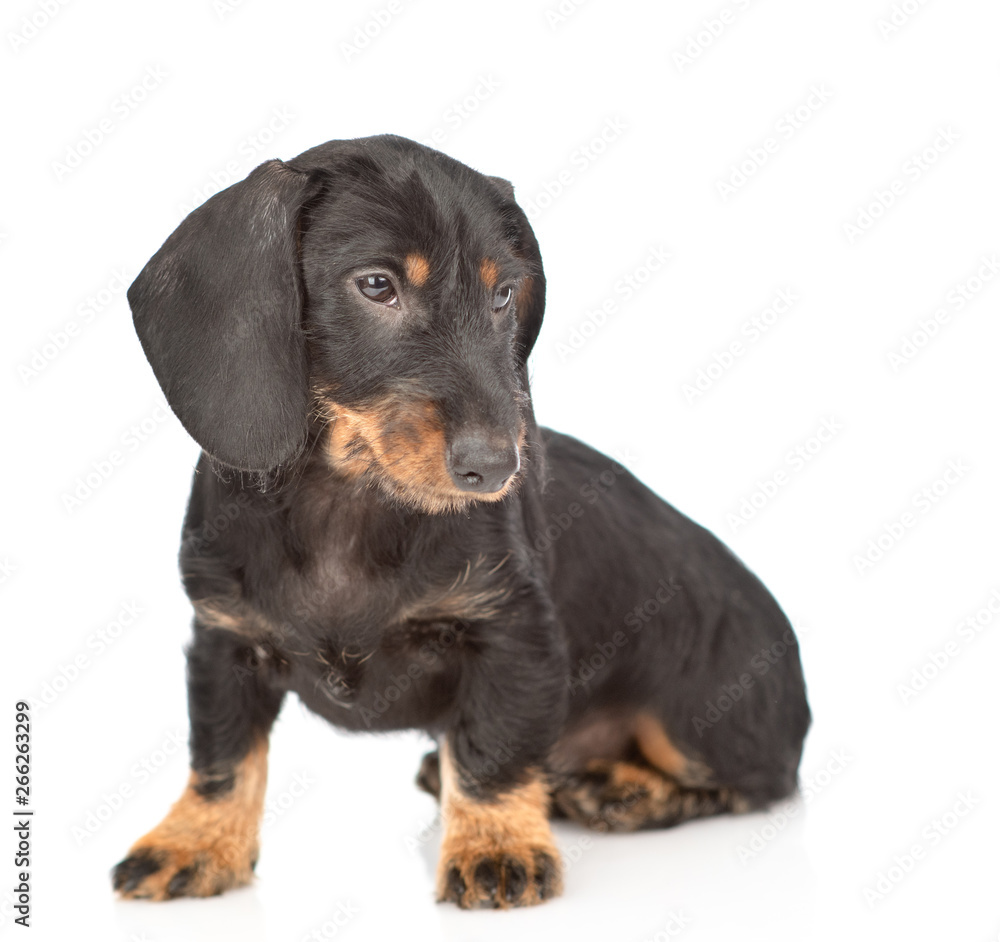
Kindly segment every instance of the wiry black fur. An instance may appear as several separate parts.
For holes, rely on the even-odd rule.
[[[323,144],[284,164],[272,160],[192,214],[151,261],[128,293],[140,338],[175,412],[205,449],[196,471],[180,560],[186,589],[194,602],[212,601],[237,619],[237,631],[196,621],[189,662],[193,765],[225,789],[227,771],[271,725],[286,690],[335,724],[353,730],[419,728],[449,740],[466,788],[486,798],[519,782],[529,767],[545,767],[560,738],[594,718],[645,711],[659,718],[678,748],[710,768],[714,781],[758,806],[792,792],[809,715],[796,642],[787,620],[769,593],[715,537],[670,507],[615,462],[571,438],[535,426],[525,364],[541,323],[545,283],[535,238],[508,185],[400,137]],[[342,405],[363,408],[391,391],[437,403],[448,435],[466,427],[525,431],[517,487],[500,502],[472,502],[454,512],[429,513],[391,493],[373,476],[340,474],[327,456],[328,417],[313,410],[316,391],[327,391]],[[416,251],[430,262],[428,283],[407,293],[402,314],[375,311],[353,286],[356,275],[377,270],[405,284],[404,258]],[[493,318],[478,267],[483,257],[497,261],[500,282],[524,287],[508,320]],[[749,674],[754,682],[718,721],[704,722],[723,689]],[[783,648],[764,671],[753,667],[756,655]]]

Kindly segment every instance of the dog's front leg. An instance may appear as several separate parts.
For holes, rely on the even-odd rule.
[[[560,857],[548,822],[549,790],[543,774],[543,760],[560,732],[565,708],[564,649],[555,625],[517,631],[508,624],[483,629],[486,647],[463,680],[458,716],[440,746],[440,796],[444,831],[437,873],[438,901],[453,901],[463,908],[486,907],[504,908],[537,904],[560,893],[562,886]]]
[[[267,770],[268,733],[281,705],[282,694],[269,688],[263,675],[267,664],[253,658],[248,642],[222,629],[196,626],[195,639],[188,651],[188,693],[191,728],[191,774],[185,791],[160,823],[135,843],[113,872],[113,884],[123,897],[163,900],[181,896],[210,896],[250,882],[258,852],[258,832],[264,801]]]

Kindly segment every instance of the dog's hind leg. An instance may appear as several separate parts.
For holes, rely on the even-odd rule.
[[[551,816],[568,818],[594,830],[605,831],[628,831],[670,827],[697,818],[750,810],[751,804],[737,789],[718,785],[712,772],[702,763],[687,757],[671,742],[661,723],[648,713],[640,713],[633,718],[631,726],[622,725],[622,747],[613,758],[601,757],[590,758],[579,770],[550,770]],[[434,751],[424,755],[416,780],[417,786],[440,800],[441,786],[439,753]],[[593,725],[606,726],[608,722],[601,717]],[[609,745],[605,733],[602,745]]]
[[[696,818],[746,810],[746,803],[736,790],[723,787],[694,787],[684,786],[650,766],[615,760],[592,760],[583,772],[565,776],[553,789],[554,808],[564,816],[594,830],[619,832],[671,827]]]
[[[700,762],[684,755],[668,737],[662,724],[649,713],[639,713],[620,726],[626,739],[618,754],[611,757],[599,756],[588,759],[581,769],[553,773],[553,811],[592,829],[602,831],[627,831],[671,827],[692,819],[749,809],[749,804],[736,789],[718,784],[711,770]]]

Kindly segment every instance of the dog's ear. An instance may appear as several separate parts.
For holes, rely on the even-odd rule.
[[[539,333],[544,312],[545,296],[545,277],[538,243],[524,212],[515,201],[514,188],[512,183],[503,178],[490,176],[489,180],[503,200],[502,210],[507,222],[508,236],[517,254],[528,262],[530,272],[517,295],[516,306],[519,325],[517,340],[524,359],[530,354]]]
[[[274,159],[257,167],[247,178],[212,197],[186,217],[127,290],[137,335],[170,405],[191,436],[217,461],[241,470],[269,470],[295,456],[303,442],[307,427],[308,387],[305,341],[300,325],[303,300],[297,245],[297,229],[301,209],[321,185],[317,175],[294,170]]]

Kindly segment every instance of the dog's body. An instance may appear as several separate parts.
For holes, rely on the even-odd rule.
[[[528,905],[559,892],[562,877],[546,816],[559,813],[601,830],[665,826],[703,815],[761,807],[792,792],[809,716],[795,636],[773,598],[720,542],[659,499],[612,459],[534,424],[525,363],[541,323],[545,284],[537,245],[509,185],[398,137],[325,144],[284,165],[271,161],[188,217],[129,290],[138,333],[172,407],[203,448],[185,525],[180,567],[197,616],[189,658],[192,778],[186,794],[116,869],[115,884],[126,896],[208,895],[248,880],[255,862],[269,730],[287,690],[338,726],[356,730],[423,728],[441,744],[425,761],[419,781],[442,801],[445,826],[437,896],[464,905]]]

